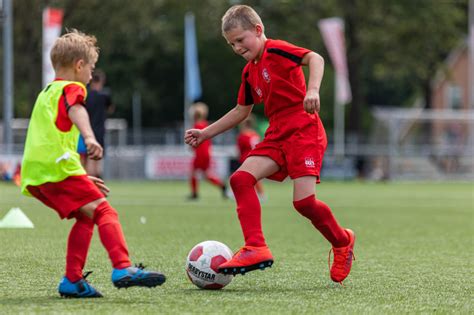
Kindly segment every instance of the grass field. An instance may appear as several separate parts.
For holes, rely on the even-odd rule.
[[[155,289],[135,288],[117,291],[110,282],[111,267],[97,234],[94,236],[86,269],[95,272],[87,279],[105,295],[104,299],[82,300],[60,299],[56,290],[63,272],[66,240],[72,222],[59,220],[55,213],[32,198],[21,197],[16,187],[0,182],[0,219],[12,207],[20,207],[35,224],[35,229],[0,229],[0,313],[112,313],[117,314],[180,313],[235,313],[250,314],[357,313],[361,314],[410,313],[473,313],[474,265],[473,253],[474,219],[474,187],[472,183],[388,183],[326,182],[318,186],[318,197],[330,204],[341,224],[354,230],[357,235],[353,270],[343,287],[331,282],[328,274],[327,257],[329,245],[313,227],[291,207],[291,183],[265,183],[269,198],[263,206],[263,225],[266,238],[275,258],[274,268],[237,277],[221,291],[206,291],[198,289],[188,281],[184,271],[185,258],[189,250],[198,242],[211,239],[222,241],[234,250],[242,245],[242,237],[232,200],[222,200],[216,189],[203,183],[201,201],[186,202],[187,186],[182,182],[109,182],[112,191],[109,200],[118,209],[133,261],[164,272],[169,279],[163,286]]]

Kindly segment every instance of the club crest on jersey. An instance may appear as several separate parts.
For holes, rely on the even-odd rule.
[[[261,89],[259,87],[255,87],[254,89],[258,96],[261,97],[262,97],[263,94]]]
[[[271,79],[269,74],[266,68],[265,67],[262,71],[262,75],[264,79],[267,83],[271,83],[270,82]]]
[[[305,164],[307,168],[315,168],[315,163],[312,157],[305,157]]]

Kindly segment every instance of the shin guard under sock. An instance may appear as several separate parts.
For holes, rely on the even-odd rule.
[[[257,181],[253,175],[244,171],[237,171],[231,176],[230,181],[237,205],[237,213],[244,236],[245,241],[245,245],[260,247],[266,245],[261,226],[261,208],[254,186]]]
[[[123,232],[119,221],[118,220],[118,215],[114,208],[112,208],[108,202],[105,201],[98,205],[94,212],[93,219],[94,223],[98,226],[98,230],[101,241],[107,252],[114,268],[121,269],[131,266],[131,263],[129,259],[128,251]]]
[[[309,219],[312,223],[335,248],[340,247],[347,246],[349,239],[347,234],[343,228],[338,223],[332,213],[328,205],[321,201],[315,199],[314,194],[301,200],[295,201],[293,203],[296,210],[302,215]]]
[[[86,260],[91,240],[93,234],[94,224],[92,220],[85,215],[77,211],[76,217],[76,221],[69,234],[67,246],[66,261],[66,272],[65,276],[72,282],[76,282],[82,279],[83,270]]]

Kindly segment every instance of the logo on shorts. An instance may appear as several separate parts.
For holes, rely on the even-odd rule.
[[[315,163],[312,157],[305,157],[305,164],[307,168],[315,168]]]
[[[255,91],[259,97],[262,97],[263,94],[260,88],[259,87],[255,87]]]
[[[267,83],[270,83],[270,76],[266,68],[265,67],[262,71],[262,75],[264,79]]]

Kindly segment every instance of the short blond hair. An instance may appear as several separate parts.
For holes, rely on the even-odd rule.
[[[82,59],[88,64],[97,62],[99,53],[99,48],[97,45],[97,40],[95,36],[91,35],[87,35],[75,29],[71,29],[68,33],[64,34],[56,40],[50,54],[52,65],[55,70],[66,67],[70,67],[77,61]]]
[[[258,24],[262,25],[262,29],[264,30],[264,26],[262,21],[260,17],[257,13],[252,7],[245,5],[234,5],[228,9],[222,18],[222,33],[223,35],[236,27],[241,26],[243,30],[250,30],[254,28]]]
[[[190,116],[192,116],[194,120],[198,120],[207,119],[208,113],[208,107],[205,103],[201,102],[197,102],[191,106],[189,112]]]

